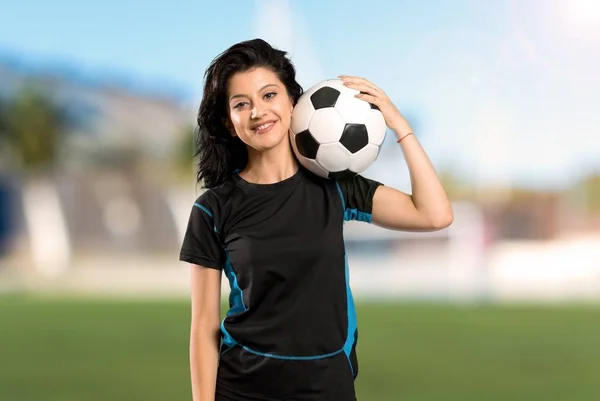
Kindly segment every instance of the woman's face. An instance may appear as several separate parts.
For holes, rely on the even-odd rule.
[[[293,108],[293,103],[287,92],[285,85],[281,82],[276,74],[269,69],[260,67],[251,70],[236,74],[230,79],[227,96],[228,102],[228,110],[231,123],[230,130],[234,136],[238,136],[245,144],[258,151],[268,150],[288,141],[288,132],[290,128]]]

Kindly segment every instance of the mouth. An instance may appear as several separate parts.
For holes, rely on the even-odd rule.
[[[252,130],[257,134],[263,134],[270,131],[272,129],[276,122],[275,120],[270,120],[272,121],[267,121],[262,123],[258,125],[253,125]]]

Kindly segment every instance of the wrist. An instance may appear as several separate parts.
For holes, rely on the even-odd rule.
[[[412,132],[409,132],[407,133],[402,136],[398,136],[397,143],[401,143],[405,138],[409,136],[414,135]]]
[[[408,122],[404,122],[406,123],[400,124],[392,128],[396,136],[397,140],[399,140],[409,134],[413,134],[413,131]]]

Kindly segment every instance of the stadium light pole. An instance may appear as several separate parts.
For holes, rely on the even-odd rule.
[[[293,3],[289,0],[255,0],[255,30],[257,37],[264,39],[275,47],[288,52],[296,68],[298,81],[305,90],[321,81],[332,77],[326,77],[322,65],[315,50],[308,30],[298,6],[292,7]],[[266,25],[264,21],[270,22]]]

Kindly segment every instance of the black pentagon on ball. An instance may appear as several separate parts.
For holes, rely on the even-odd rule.
[[[366,146],[369,142],[368,132],[366,126],[363,124],[346,124],[341,137],[340,143],[352,153],[356,153],[357,152]]]
[[[311,159],[315,159],[316,157],[319,146],[319,144],[314,138],[308,130],[305,130],[295,135],[296,146],[300,154],[305,157]]]
[[[329,172],[328,174],[328,178],[336,181],[340,181],[349,180],[356,176],[358,174],[348,169],[345,170],[337,172]]]
[[[326,86],[321,88],[316,91],[310,96],[311,102],[315,110],[316,110],[328,107],[334,107],[341,93],[338,90],[331,87]]]

